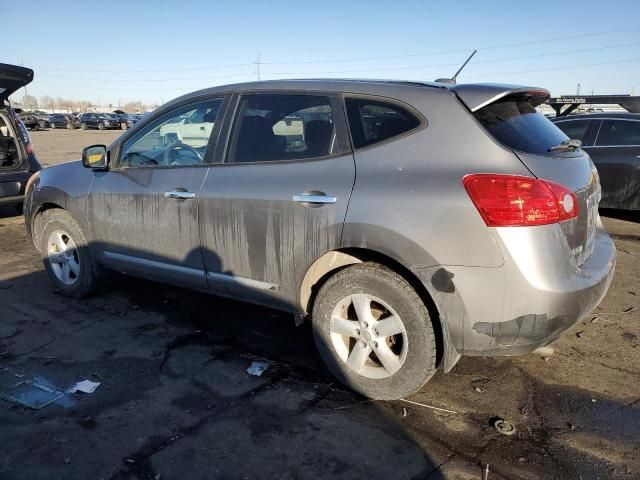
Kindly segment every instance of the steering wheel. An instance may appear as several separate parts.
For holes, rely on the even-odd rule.
[[[172,143],[169,147],[165,149],[163,156],[163,165],[175,165],[179,164],[170,158],[175,150],[179,148],[189,151],[195,155],[199,159],[198,163],[202,163],[203,159],[199,152],[193,147],[189,145],[179,142],[175,142],[177,143]]]

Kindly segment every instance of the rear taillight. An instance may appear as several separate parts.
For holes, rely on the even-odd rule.
[[[491,174],[473,174],[463,177],[463,184],[473,202],[487,225],[491,227],[512,226],[530,226],[557,223],[575,218],[578,214],[578,204],[574,193],[566,187],[550,181],[527,177],[513,175]]]

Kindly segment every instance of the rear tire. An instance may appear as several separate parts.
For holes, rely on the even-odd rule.
[[[331,372],[344,384],[361,394],[373,399],[388,400],[403,398],[416,392],[432,377],[436,370],[436,337],[428,310],[416,292],[403,277],[383,266],[372,262],[348,266],[328,279],[318,293],[313,308],[312,320],[315,342],[321,356]]]
[[[51,129],[55,129],[56,127],[55,128],[55,123],[51,123],[50,126]]]
[[[64,210],[57,209],[44,212],[41,222],[40,249],[42,255],[44,266],[55,286],[65,295],[76,298],[85,297],[94,291],[99,285],[98,276],[100,269],[94,262],[88,246],[87,240],[78,223]]]
[[[100,123],[98,125],[98,129],[100,130],[104,130],[105,128],[104,124]]]
[[[87,126],[86,123],[82,123],[81,125],[81,129],[83,130],[87,130]]]

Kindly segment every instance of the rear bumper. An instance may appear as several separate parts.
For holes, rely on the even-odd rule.
[[[24,199],[25,186],[30,176],[29,172],[19,172],[10,174],[0,175],[0,206],[6,206],[19,205],[23,203]]]
[[[434,300],[446,322],[450,339],[458,353],[466,355],[515,355],[527,353],[554,340],[597,307],[607,291],[614,273],[616,258],[615,246],[603,227],[599,224],[593,253],[581,267],[571,266],[567,260],[568,248],[562,234],[557,231],[558,225],[549,225],[533,231],[519,228],[496,229],[496,239],[505,255],[505,264],[498,268],[481,268],[454,266],[436,269],[425,269],[418,272],[427,287],[435,290]]]

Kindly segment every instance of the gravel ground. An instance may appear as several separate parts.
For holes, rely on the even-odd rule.
[[[309,326],[295,327],[288,314],[137,279],[115,276],[108,288],[87,300],[73,300],[61,296],[47,279],[38,254],[26,238],[22,218],[0,209],[0,378],[34,378],[63,389],[84,378],[102,383],[93,394],[74,393],[36,412],[0,400],[0,478],[5,479],[363,478],[480,479],[488,466],[488,479],[640,478],[640,224],[614,212],[601,212],[618,250],[618,266],[612,285],[602,305],[553,344],[555,353],[546,359],[534,354],[509,358],[463,358],[449,374],[438,373],[424,389],[405,402],[368,402],[334,383],[315,354]],[[35,149],[46,166],[77,157],[83,145],[109,142],[121,132],[46,131],[33,133]],[[498,435],[491,423],[498,417],[509,419],[517,429],[514,436]],[[248,376],[245,369],[255,360],[270,362],[262,377]],[[427,408],[418,404],[448,409],[454,413]]]

